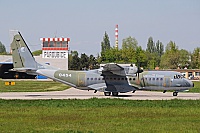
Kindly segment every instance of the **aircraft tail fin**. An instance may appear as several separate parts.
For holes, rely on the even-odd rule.
[[[37,62],[36,63],[35,59],[32,54],[25,41],[20,33],[21,32],[18,32],[14,35],[13,40],[11,44],[12,53],[13,63],[14,69],[19,71],[36,70],[38,69]]]

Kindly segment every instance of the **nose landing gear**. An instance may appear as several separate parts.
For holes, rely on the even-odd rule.
[[[176,90],[174,93],[173,91],[173,96],[177,96],[178,94],[178,92]]]

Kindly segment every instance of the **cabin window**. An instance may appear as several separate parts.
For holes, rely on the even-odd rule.
[[[112,80],[112,78],[109,79]]]
[[[164,78],[160,78],[161,82],[163,79]]]
[[[93,80],[93,78],[90,79]]]
[[[101,80],[101,78],[98,78],[98,80]]]
[[[147,78],[144,79],[147,80]]]
[[[132,80],[130,77],[129,80]]]
[[[156,78],[156,80],[159,80],[159,78]]]
[[[102,80],[105,80],[105,78],[102,78]]]
[[[117,79],[120,80],[120,78]]]
[[[94,79],[97,80],[97,78]]]
[[[155,80],[155,78],[151,79],[154,80]]]
[[[86,79],[89,80],[89,78]]]
[[[151,78],[148,79],[151,80]]]
[[[124,78],[121,79],[124,80]]]
[[[113,79],[116,80],[116,78]]]
[[[132,79],[135,80],[135,78]]]

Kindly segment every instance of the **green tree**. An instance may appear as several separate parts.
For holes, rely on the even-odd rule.
[[[83,70],[87,70],[89,67],[89,58],[84,52],[82,55],[81,53],[80,62],[80,69]]]
[[[191,56],[191,67],[194,69],[200,69],[200,47],[196,47],[198,48],[195,48]]]
[[[158,40],[156,43],[155,48],[155,56],[154,54],[155,58],[155,64],[154,69],[155,67],[156,66],[160,66],[161,57],[164,53],[164,45],[162,44],[163,43]]]
[[[97,59],[92,55],[90,55],[89,58],[89,69],[95,69],[99,68],[99,65]]]
[[[71,51],[69,55],[69,63],[68,61],[69,65],[69,69],[72,70],[80,70],[81,69],[80,64],[80,58],[78,56],[78,52],[76,51]]]
[[[6,54],[6,49],[4,45],[0,42],[0,54]]]
[[[158,40],[156,43],[155,50],[155,51],[158,55],[160,58],[164,53],[164,45],[162,44],[163,43]]]
[[[154,53],[155,51],[155,45],[153,41],[153,39],[154,38],[150,37],[149,36],[147,44],[147,48],[146,51],[150,53]]]
[[[110,50],[110,42],[108,34],[105,32],[103,39],[103,41],[101,43],[101,55],[102,61],[103,61],[107,60],[105,58],[105,53]]]
[[[146,64],[148,69],[155,69],[155,68],[158,64],[156,58],[157,60],[157,55],[156,51],[157,53],[156,49],[155,44],[152,37],[149,37],[148,39],[146,51],[147,59],[147,63]]]
[[[191,57],[190,53],[186,50],[185,49],[181,49],[180,51],[179,49],[179,67],[183,69],[184,68],[190,66],[190,61],[189,61]]]
[[[175,43],[175,42],[170,41],[167,45],[166,47],[166,51],[165,52],[161,58],[161,67],[167,69],[176,69],[179,65],[179,59],[180,57],[178,47]]]
[[[136,50],[135,59],[136,57],[136,64],[138,67],[142,67],[145,68],[146,67],[147,57],[145,52],[142,48],[141,46],[138,46]]]
[[[124,62],[127,63],[131,63],[136,62],[136,57],[135,57],[137,46],[138,48],[138,43],[136,39],[130,36],[122,40],[122,48],[121,53],[122,57],[121,57]]]

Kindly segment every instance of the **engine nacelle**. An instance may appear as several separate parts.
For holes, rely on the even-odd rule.
[[[130,65],[129,67],[125,67],[124,69],[127,75],[132,75],[137,73],[138,72],[138,68],[135,66],[131,67]]]

